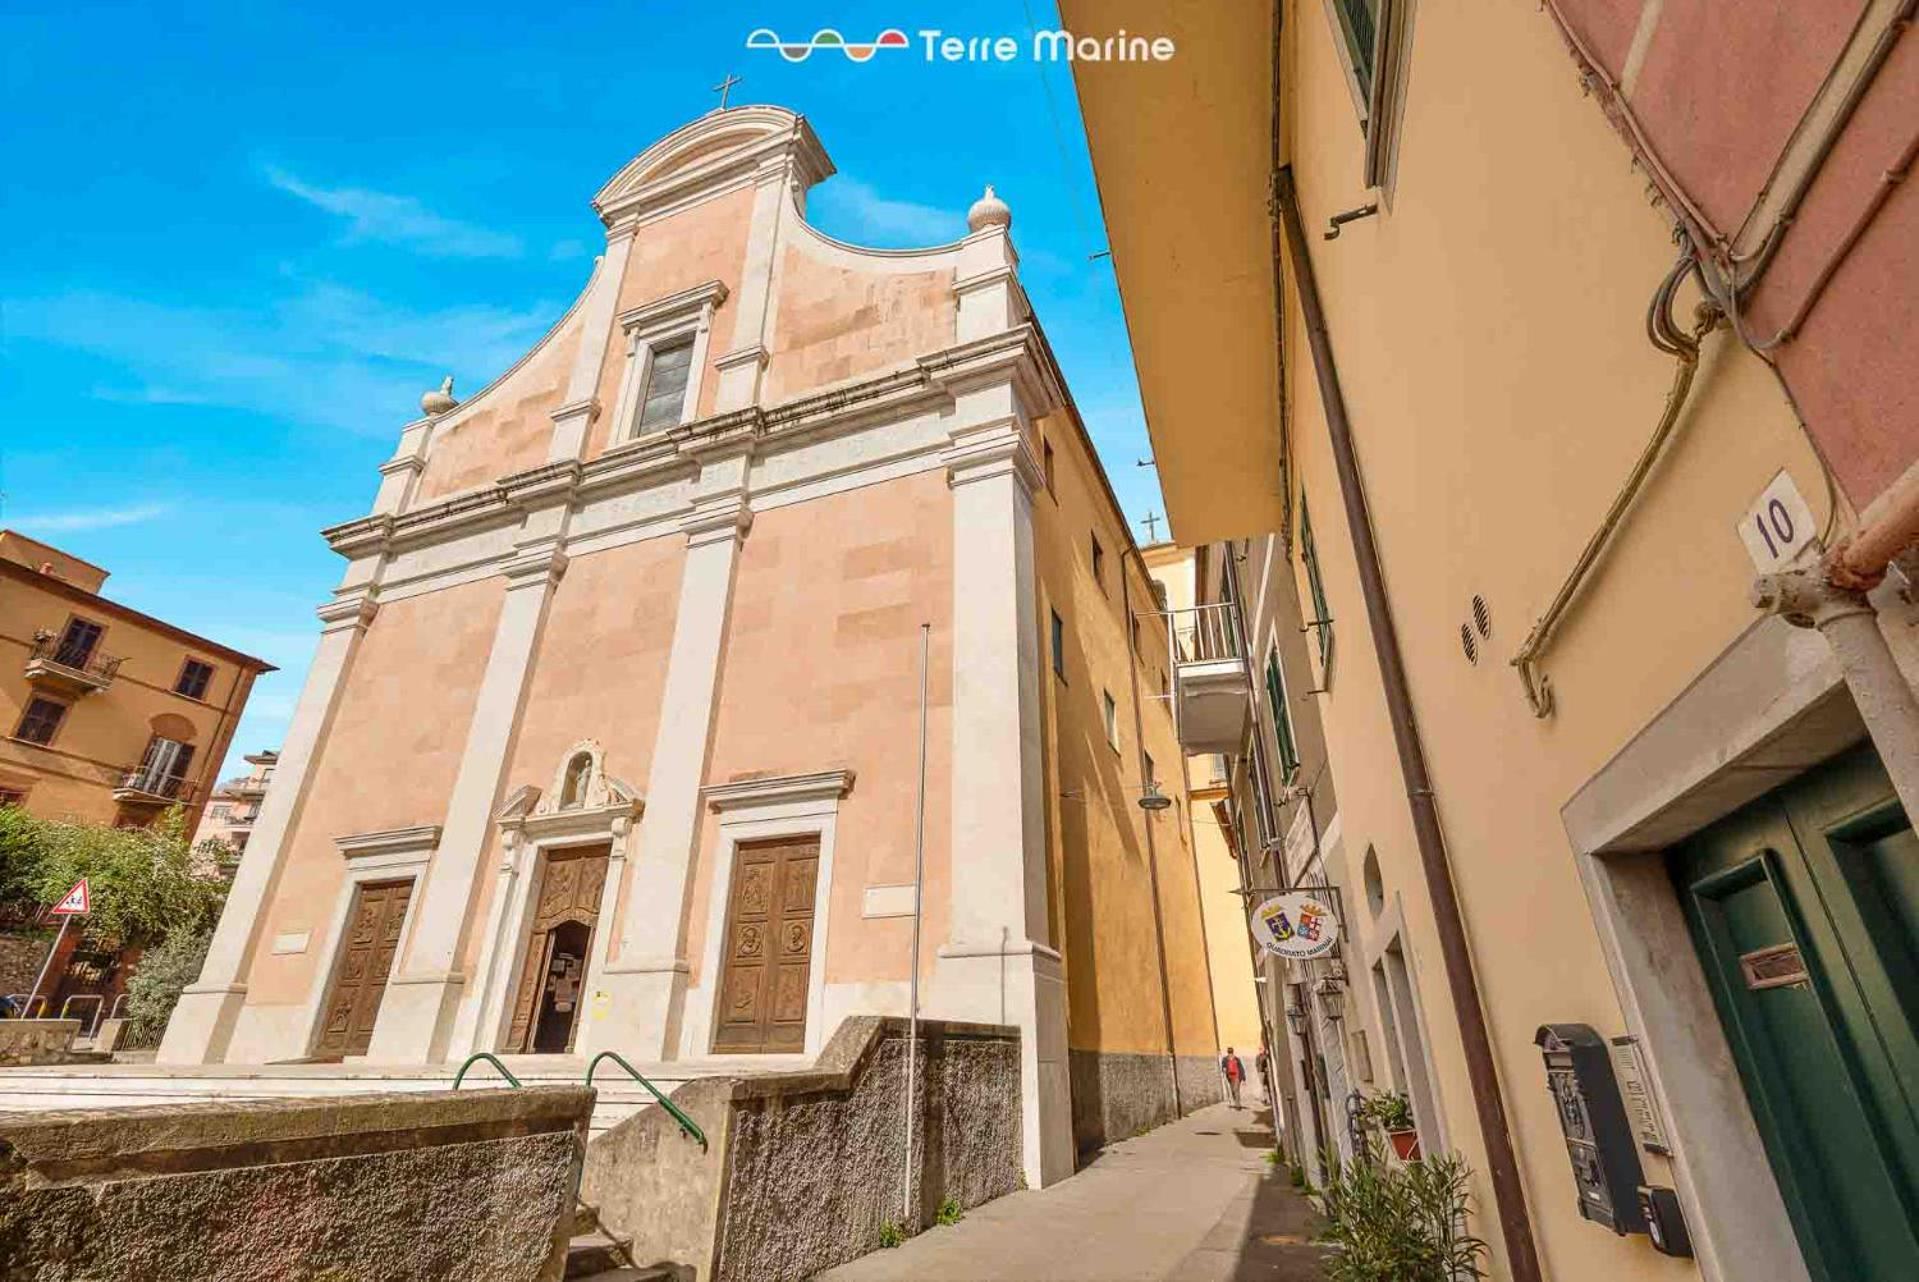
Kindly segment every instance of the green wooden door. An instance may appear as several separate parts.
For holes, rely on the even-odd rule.
[[[1673,876],[1752,1108],[1812,1274],[1823,1282],[1911,1282],[1919,1277],[1919,939],[1919,842],[1870,746],[1853,751],[1760,799],[1695,836],[1671,854]]]

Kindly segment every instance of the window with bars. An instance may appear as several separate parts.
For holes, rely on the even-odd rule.
[[[688,335],[652,349],[637,425],[638,432],[645,432],[678,425],[683,419],[693,351],[693,335]]]
[[[64,719],[67,706],[56,701],[37,696],[31,698],[16,729],[14,737],[34,744],[45,745],[51,743]]]
[[[1302,493],[1299,506],[1299,552],[1306,572],[1315,617],[1307,623],[1317,633],[1317,643],[1321,666],[1321,685],[1330,685],[1331,661],[1333,650],[1333,619],[1329,608],[1310,520],[1306,498]]]
[[[184,664],[174,687],[176,693],[195,699],[203,699],[207,691],[215,671],[211,665],[194,659],[187,659]]]

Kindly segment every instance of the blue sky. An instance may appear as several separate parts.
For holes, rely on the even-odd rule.
[[[1069,69],[1030,62],[927,64],[916,49],[859,65],[823,52],[798,65],[742,45],[756,26],[799,40],[828,25],[855,39],[888,27],[1024,37],[1031,21],[1057,26],[1052,0],[975,0],[966,4],[270,5],[75,6],[11,1],[0,14],[0,118],[6,119],[7,187],[0,204],[0,521],[110,568],[108,596],[274,662],[234,740],[234,755],[279,744],[318,634],[313,612],[343,568],[317,531],[366,511],[399,428],[446,371],[464,392],[484,386],[545,330],[582,286],[603,233],[588,204],[598,186],[637,151],[718,102],[709,88],[728,72],[745,77],[731,101],[781,103],[809,116],[840,173],[814,190],[808,216],[832,236],[886,247],[941,243],[964,234],[963,211],[990,181],[1013,209],[1024,278],[1124,504],[1135,521],[1159,507],[1127,341],[1104,238]]]

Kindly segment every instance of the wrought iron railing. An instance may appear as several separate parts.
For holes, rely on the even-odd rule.
[[[1218,603],[1169,611],[1176,663],[1190,663],[1237,659],[1241,657],[1236,608],[1231,602]]]
[[[708,1147],[708,1141],[703,1131],[696,1122],[621,1056],[617,1052],[606,1050],[595,1055],[589,1064],[585,1079],[588,1086],[592,1085],[594,1073],[601,1062],[610,1059],[642,1085],[655,1099],[678,1123],[683,1133],[697,1141],[704,1152]]]
[[[452,1089],[456,1090],[460,1088],[467,1073],[476,1062],[484,1061],[496,1069],[512,1088],[520,1088],[523,1084],[502,1062],[499,1058],[491,1053],[482,1051],[469,1056],[460,1067],[455,1076]]]
[[[122,661],[120,657],[103,654],[89,647],[73,644],[51,634],[35,638],[29,660],[54,665],[104,683],[113,680]]]
[[[183,775],[166,773],[142,765],[124,768],[115,793],[134,793],[141,797],[182,804],[189,803],[195,793],[196,783]]]

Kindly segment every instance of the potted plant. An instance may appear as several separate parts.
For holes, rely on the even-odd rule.
[[[1405,1162],[1418,1161],[1422,1157],[1419,1137],[1409,1099],[1404,1093],[1388,1091],[1377,1095],[1366,1106],[1370,1118],[1388,1138],[1396,1157]]]

